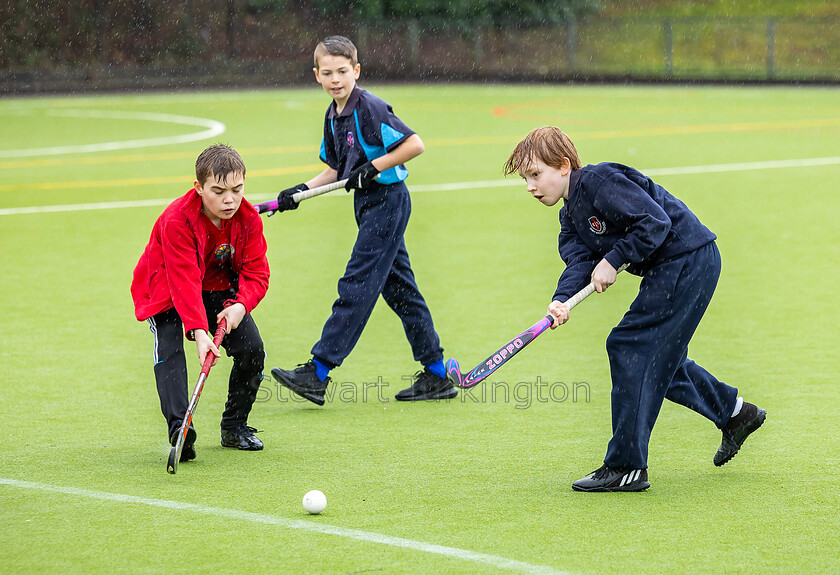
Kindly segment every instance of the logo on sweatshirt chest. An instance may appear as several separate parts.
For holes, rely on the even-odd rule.
[[[351,147],[355,146],[354,145],[354,140],[355,142],[354,136],[352,132],[348,132],[347,137],[347,145]]]
[[[606,231],[606,224],[600,220],[595,216],[591,216],[588,221],[591,232],[597,235],[603,235]]]
[[[229,259],[232,254],[232,248],[230,244],[226,243],[224,243],[217,245],[212,256],[216,260],[223,261]]]

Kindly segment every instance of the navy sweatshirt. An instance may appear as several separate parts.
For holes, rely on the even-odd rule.
[[[615,163],[602,163],[571,171],[570,175],[569,196],[560,212],[559,252],[566,266],[559,280],[553,300],[565,301],[590,282],[593,269],[603,257],[616,269],[629,262],[628,272],[641,276],[658,264],[697,249],[715,240],[716,236],[678,199],[647,177],[633,168]]]

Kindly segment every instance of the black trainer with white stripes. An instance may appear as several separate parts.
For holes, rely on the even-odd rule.
[[[630,492],[643,491],[649,487],[647,469],[614,468],[605,464],[585,477],[576,481],[572,484],[573,490],[587,492]]]

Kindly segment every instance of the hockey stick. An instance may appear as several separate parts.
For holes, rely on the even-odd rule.
[[[168,473],[173,474],[177,472],[178,466],[188,431],[207,377],[211,368],[214,357],[212,352],[208,352],[206,356],[195,388],[175,444],[171,449],[168,461],[167,468]],[[214,345],[218,348],[224,338],[227,320],[224,317],[218,324],[213,341]]]
[[[446,369],[449,379],[457,386],[463,388],[471,388],[489,376],[550,327],[554,321],[554,317],[550,313],[508,342],[467,374],[461,373],[459,362],[454,357],[447,360]],[[596,291],[593,282],[589,284],[570,298],[565,302],[570,310]],[[628,263],[618,269],[617,274],[626,269]]]
[[[297,203],[344,187],[348,179],[345,179],[311,189],[304,190],[297,192],[292,195],[293,200]],[[259,213],[272,212],[276,211],[279,207],[277,198],[273,200],[256,204],[255,205]]]

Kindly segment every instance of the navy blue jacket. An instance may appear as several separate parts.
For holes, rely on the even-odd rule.
[[[320,160],[336,171],[338,181],[347,178],[352,171],[367,162],[382,156],[396,148],[415,133],[395,115],[392,108],[388,103],[367,91],[355,86],[341,113],[337,113],[335,102],[331,103],[326,112],[324,126],[324,137],[321,145]],[[376,181],[377,184],[385,185],[397,183],[406,179],[408,172],[404,165],[398,165],[382,172]]]
[[[570,175],[569,196],[559,214],[561,229],[558,242],[560,255],[566,266],[559,280],[553,300],[565,301],[590,282],[593,269],[603,257],[616,269],[626,263],[630,264],[628,272],[641,276],[658,264],[694,250],[715,240],[716,236],[679,200],[662,187],[633,168],[615,163],[602,163],[571,171]]]

